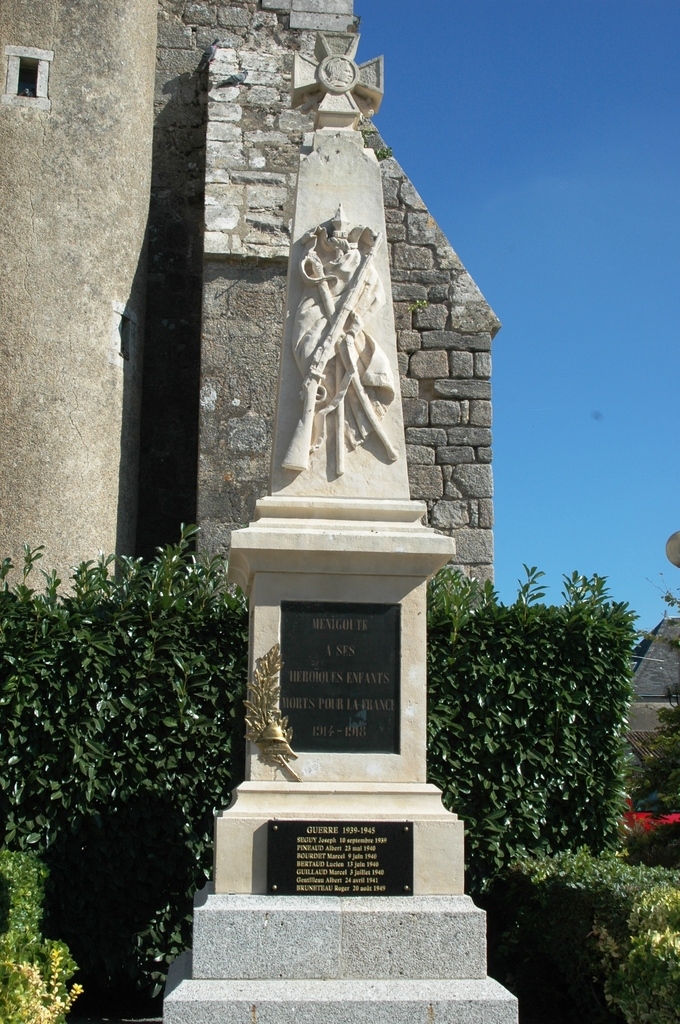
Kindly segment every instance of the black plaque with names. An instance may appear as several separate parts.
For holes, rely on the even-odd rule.
[[[388,896],[413,895],[413,822],[358,822],[280,820],[268,822],[267,866],[267,893],[285,895]]]
[[[281,608],[281,641],[280,706],[293,731],[292,746],[295,751],[318,752],[399,753],[400,649],[400,606],[383,604],[298,602],[283,602]]]

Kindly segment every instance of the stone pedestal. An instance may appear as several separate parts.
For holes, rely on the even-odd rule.
[[[516,1024],[516,999],[486,975],[485,916],[466,896],[393,897],[389,899],[300,896],[214,895],[208,887],[195,898],[194,949],[172,965],[164,1006],[164,1024],[346,1024],[350,1022],[404,1024]]]

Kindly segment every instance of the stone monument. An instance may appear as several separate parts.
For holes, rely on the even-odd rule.
[[[484,916],[463,893],[463,823],[443,808],[439,790],[426,782],[426,588],[428,578],[454,555],[454,542],[422,525],[426,505],[409,499],[380,168],[357,128],[361,115],[377,111],[383,92],[383,59],[356,64],[357,34],[319,34],[314,58],[295,55],[292,103],[316,110],[315,130],[301,150],[288,279],[287,308],[281,356],[270,493],[257,503],[255,522],[233,535],[229,577],[250,595],[250,637],[246,780],[216,820],[214,883],[196,897],[193,951],[172,965],[164,1005],[165,1024],[210,1024],[260,1021],[333,1024],[380,1019],[512,1024],[516,1019],[516,1000],[486,974]]]

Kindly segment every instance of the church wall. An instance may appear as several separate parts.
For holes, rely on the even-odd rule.
[[[33,48],[51,55],[45,97],[3,96],[0,105],[0,230],[4,268],[0,280],[0,555],[20,559],[22,542],[47,545],[43,566],[66,574],[71,564],[105,551],[133,552],[137,491],[138,414],[144,315],[145,240],[150,168],[151,105],[156,37],[154,0],[108,0],[102,5],[86,0],[42,0],[38,3],[4,0],[0,8],[0,90],[6,91],[7,47]]]

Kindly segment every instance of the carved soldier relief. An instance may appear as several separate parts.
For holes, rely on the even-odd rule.
[[[366,226],[349,227],[341,204],[330,226],[319,225],[302,237],[303,253],[299,269],[303,285],[303,292],[295,314],[291,340],[293,354],[302,378],[302,412],[282,464],[284,469],[302,471],[309,467],[309,456],[332,433],[336,476],[344,474],[346,452],[353,452],[371,433],[377,436],[390,462],[398,456],[380,423],[396,392],[394,379],[387,357],[370,333],[372,316],[387,302],[384,287],[374,263],[374,258],[384,239]]]

